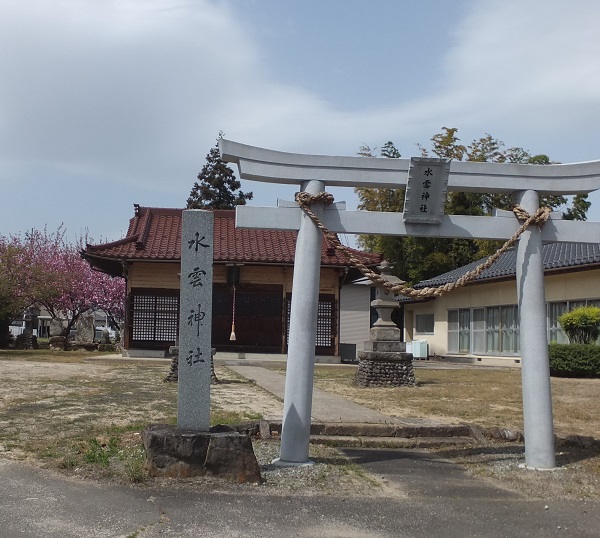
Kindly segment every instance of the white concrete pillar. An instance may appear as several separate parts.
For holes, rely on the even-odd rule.
[[[322,233],[307,215],[303,213],[296,246],[293,279],[284,404],[280,457],[276,462],[281,465],[299,465],[311,463],[309,459],[309,448],[312,402],[319,290],[320,286],[320,274]],[[322,181],[308,181],[302,184],[302,190],[316,195],[326,187]],[[318,216],[322,216],[323,203],[319,202],[311,207]]]
[[[520,318],[520,344],[522,360],[522,384],[525,446],[525,463],[528,468],[551,469],[555,467],[555,452],[547,332],[547,319],[544,286],[541,231],[540,226],[532,225],[521,236],[517,248],[516,276]],[[529,190],[516,193],[516,202],[532,215],[539,207],[539,196],[537,192]]]

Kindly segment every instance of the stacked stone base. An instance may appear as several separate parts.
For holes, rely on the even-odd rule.
[[[32,349],[39,349],[39,347],[36,336],[31,334],[27,334],[23,333],[23,334],[17,336],[15,340],[15,349],[25,349],[27,350]]]
[[[49,341],[49,348],[52,350],[64,350],[66,337],[62,336],[50,336]]]
[[[401,352],[387,352],[365,351],[358,353],[359,364],[355,377],[355,384],[360,387],[383,386],[415,386],[416,382],[412,362],[413,357],[411,353]]]
[[[187,478],[197,476],[215,476],[239,483],[262,483],[259,465],[254,454],[251,439],[247,436],[224,426],[217,426],[206,432],[182,430],[170,425],[151,425],[142,432],[142,437],[150,476],[174,478]]]

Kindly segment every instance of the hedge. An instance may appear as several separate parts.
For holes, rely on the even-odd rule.
[[[561,377],[582,377],[591,378],[600,377],[600,346],[593,344],[561,344],[551,343],[549,347],[550,371],[551,375]]]
[[[594,343],[600,335],[600,308],[593,306],[586,306],[576,308],[560,316],[558,320],[567,335],[571,344],[585,344]]]

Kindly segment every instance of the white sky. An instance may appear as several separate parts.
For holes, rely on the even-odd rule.
[[[182,207],[220,129],[230,140],[289,152],[355,155],[362,143],[379,147],[391,139],[405,157],[418,155],[416,143],[426,144],[443,126],[457,127],[463,144],[489,133],[505,142],[565,163],[600,159],[600,2],[589,0],[404,0],[340,0],[289,2],[278,0],[213,1],[205,0],[0,0],[0,235],[48,226],[51,232],[63,222],[72,238],[86,228],[96,242],[123,237],[135,202],[145,206]],[[274,206],[278,196],[291,198],[294,188],[244,182],[242,189],[256,193],[252,205]],[[600,221],[600,194],[594,193],[588,220]],[[355,196],[348,190],[335,196],[355,204]]]

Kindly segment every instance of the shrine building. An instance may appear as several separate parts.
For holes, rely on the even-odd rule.
[[[219,351],[243,353],[286,353],[295,247],[297,232],[235,228],[235,210],[214,210],[212,345]],[[174,345],[179,331],[179,304],[182,209],[142,207],[134,204],[135,213],[124,238],[114,242],[87,246],[82,254],[92,267],[114,276],[124,277],[127,283],[126,314],[124,333],[124,356],[164,356],[170,346]],[[321,266],[316,355],[335,357],[340,355],[340,289],[353,273],[347,261],[324,238],[321,249]],[[381,255],[352,251],[367,265],[374,267],[381,262]],[[235,315],[235,341],[230,338]]]

